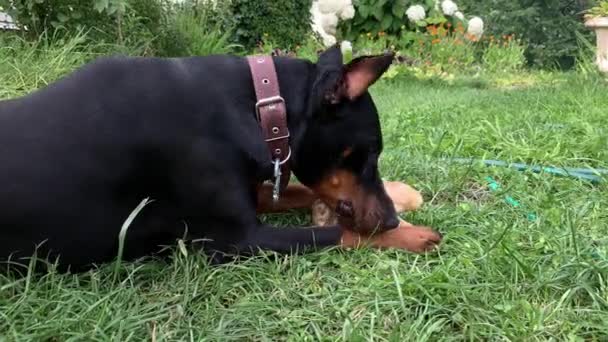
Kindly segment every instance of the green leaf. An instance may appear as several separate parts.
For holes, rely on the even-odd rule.
[[[391,9],[392,13],[395,17],[402,19],[404,15],[406,10],[407,2],[407,0],[397,0],[393,3],[392,10]]]
[[[94,7],[94,9],[100,13],[104,11],[108,6],[109,4],[109,0],[95,0]]]
[[[433,17],[427,17],[426,19],[426,23],[435,25],[440,24],[446,22],[447,20],[445,17],[441,16],[435,16]]]
[[[115,6],[118,12],[124,14],[126,11],[126,2],[122,1],[119,1],[115,3]]]
[[[393,20],[392,16],[388,15],[385,15],[381,22],[381,30],[386,31],[391,25],[393,21]]]
[[[382,7],[378,6],[372,10],[372,15],[379,21],[381,21],[383,17],[383,11]]]
[[[369,16],[370,12],[370,7],[364,6],[365,5],[361,5],[357,8],[357,15],[363,18],[367,18]]]
[[[363,26],[364,31],[367,32],[371,32],[375,27],[377,23],[373,21],[367,21]]]
[[[416,21],[416,25],[420,27],[426,27],[428,25],[426,21],[424,20],[419,20],[421,21]]]
[[[394,19],[392,23],[391,31],[396,32],[400,31],[401,29],[402,24],[401,21]]]
[[[69,16],[66,15],[62,13],[58,13],[57,18],[61,23],[65,23],[65,22],[69,21]]]
[[[402,41],[408,42],[412,42],[416,40],[417,36],[414,32],[408,31],[402,35]]]

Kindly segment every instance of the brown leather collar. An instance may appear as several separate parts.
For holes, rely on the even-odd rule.
[[[277,75],[272,57],[259,55],[247,57],[254,85],[257,101],[255,107],[257,119],[260,124],[264,138],[268,145],[271,159],[275,167],[275,176],[274,183],[273,200],[277,201],[281,190],[285,189],[289,182],[291,174],[289,163],[291,152],[289,141],[290,134],[288,128],[286,107],[285,100],[281,97]]]

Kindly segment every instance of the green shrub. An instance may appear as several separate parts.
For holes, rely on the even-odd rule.
[[[27,31],[22,32],[33,38],[37,37],[46,32],[54,36],[58,32],[68,32],[73,33],[78,30],[87,27],[95,27],[98,31],[105,31],[111,28],[115,25],[115,19],[114,14],[125,6],[116,6],[115,1],[106,3],[100,0],[91,1],[83,0],[0,0],[0,6],[4,8],[21,26],[27,27]]]
[[[28,29],[20,32],[29,38],[36,40],[39,36],[66,37],[73,37],[85,31],[87,40],[99,44],[108,44],[129,46],[133,48],[141,46],[144,50],[150,48],[155,36],[161,31],[164,13],[163,0],[20,0],[16,1],[8,0],[0,0],[0,6],[6,9],[19,24]]]
[[[525,64],[525,48],[519,39],[517,39],[512,36],[505,36],[497,39],[493,38],[488,43],[483,52],[482,58],[483,68],[490,72],[512,72],[521,69]]]
[[[37,39],[27,40],[16,35],[0,35],[0,78],[2,82],[0,89],[0,99],[4,99],[22,95],[34,89],[40,88],[72,71],[77,67],[93,59],[99,55],[97,51],[106,49],[87,42],[83,34],[77,34],[69,38],[48,37],[44,34]]]
[[[586,18],[604,17],[608,17],[608,1],[604,0],[600,0],[596,5],[589,9],[587,11],[585,15]]]
[[[358,39],[362,35],[370,35],[375,36],[379,34],[385,34],[389,36],[398,36],[406,32],[416,32],[420,31],[425,32],[429,26],[434,26],[448,23],[453,26],[462,21],[456,18],[444,15],[441,10],[435,10],[435,0],[360,0],[354,2],[355,8],[355,16],[352,20],[342,21],[339,26],[340,32],[343,39],[352,40]],[[407,9],[413,5],[419,5],[423,7],[426,15],[425,19],[415,22],[411,22],[408,18],[406,14]]]
[[[187,4],[183,6],[177,6],[167,18],[166,29],[158,38],[159,54],[161,55],[174,57],[181,56],[199,56],[213,54],[223,54],[235,52],[239,47],[237,44],[231,44],[230,40],[232,36],[233,28],[227,27],[225,22],[218,19],[223,17],[218,9],[208,5]]]
[[[325,50],[325,48],[318,38],[313,35],[309,35],[305,41],[298,45],[296,45],[291,49],[284,49],[269,38],[263,39],[256,49],[254,49],[253,53],[260,54],[272,54],[282,56],[296,57],[308,60],[314,62],[317,60],[320,53]]]
[[[265,0],[231,0],[231,10],[237,28],[236,33],[236,37],[237,41],[249,49],[253,48],[263,39],[265,34],[269,36],[275,43],[284,48],[291,48],[306,40],[308,35],[311,31],[311,16],[310,11],[312,0],[297,0],[287,1]]]
[[[542,1],[530,0],[459,0],[459,4],[466,8],[466,12],[477,13],[484,18],[486,33],[498,36],[516,34],[527,46],[525,53],[529,65],[540,67],[554,67],[569,68],[573,66],[578,50],[576,34],[578,32],[588,37],[592,34],[589,30],[585,29],[583,25],[582,14],[590,3],[589,1],[557,0],[546,0]]]
[[[409,22],[405,13],[408,7],[414,4],[418,4],[424,6],[426,14],[431,14],[429,19],[432,21],[433,16],[438,14],[433,12],[434,4],[434,0],[424,0],[415,2],[412,0],[398,0],[394,1],[382,0],[360,0],[354,2],[355,10],[355,17],[351,20],[345,21],[340,23],[341,33],[345,39],[353,40],[361,34],[367,34],[376,35],[381,32],[391,35],[399,34],[404,29],[416,29],[416,24]],[[426,26],[426,22],[419,23],[420,27]]]

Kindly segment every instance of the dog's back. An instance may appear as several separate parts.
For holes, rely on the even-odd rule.
[[[84,67],[63,79],[21,98],[0,102],[0,245],[0,259],[6,259],[9,253],[14,256],[30,256],[34,249],[33,241],[44,242],[40,250],[43,255],[53,250],[62,250],[62,259],[76,265],[83,252],[103,260],[111,257],[115,250],[118,230],[130,211],[145,197],[166,197],[169,187],[166,166],[171,155],[170,149],[178,149],[167,142],[180,140],[172,134],[179,134],[186,139],[189,129],[195,130],[187,115],[176,117],[176,113],[188,111],[188,73],[183,69],[182,60],[131,58],[105,58]],[[200,89],[200,96],[204,96],[205,89]],[[206,134],[199,129],[198,134]]]

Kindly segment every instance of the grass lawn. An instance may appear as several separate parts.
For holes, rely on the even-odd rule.
[[[264,256],[238,264],[210,268],[200,256],[177,252],[170,263],[152,262],[123,265],[117,278],[111,265],[82,275],[51,274],[21,279],[0,276],[0,341],[45,341],[292,340],[386,340],[390,341],[423,340],[537,340],[606,341],[608,337],[608,188],[605,183],[593,184],[573,178],[450,162],[451,157],[484,158],[543,165],[608,168],[608,86],[600,80],[587,80],[572,74],[524,74],[509,78],[493,77],[483,82],[457,82],[453,85],[413,79],[383,80],[372,88],[382,118],[386,144],[381,167],[384,178],[405,181],[423,191],[426,202],[421,211],[404,216],[408,221],[437,227],[446,238],[439,253],[419,256],[397,251],[326,251],[298,257],[271,259]],[[45,63],[36,62],[38,57],[13,58],[9,49],[0,53],[3,63],[0,67],[0,98],[15,96],[42,85],[81,62],[70,55],[46,57]],[[273,222],[309,223],[307,215],[267,216]],[[486,176],[501,184],[501,189],[489,190]],[[520,202],[519,208],[505,202],[506,195]]]

